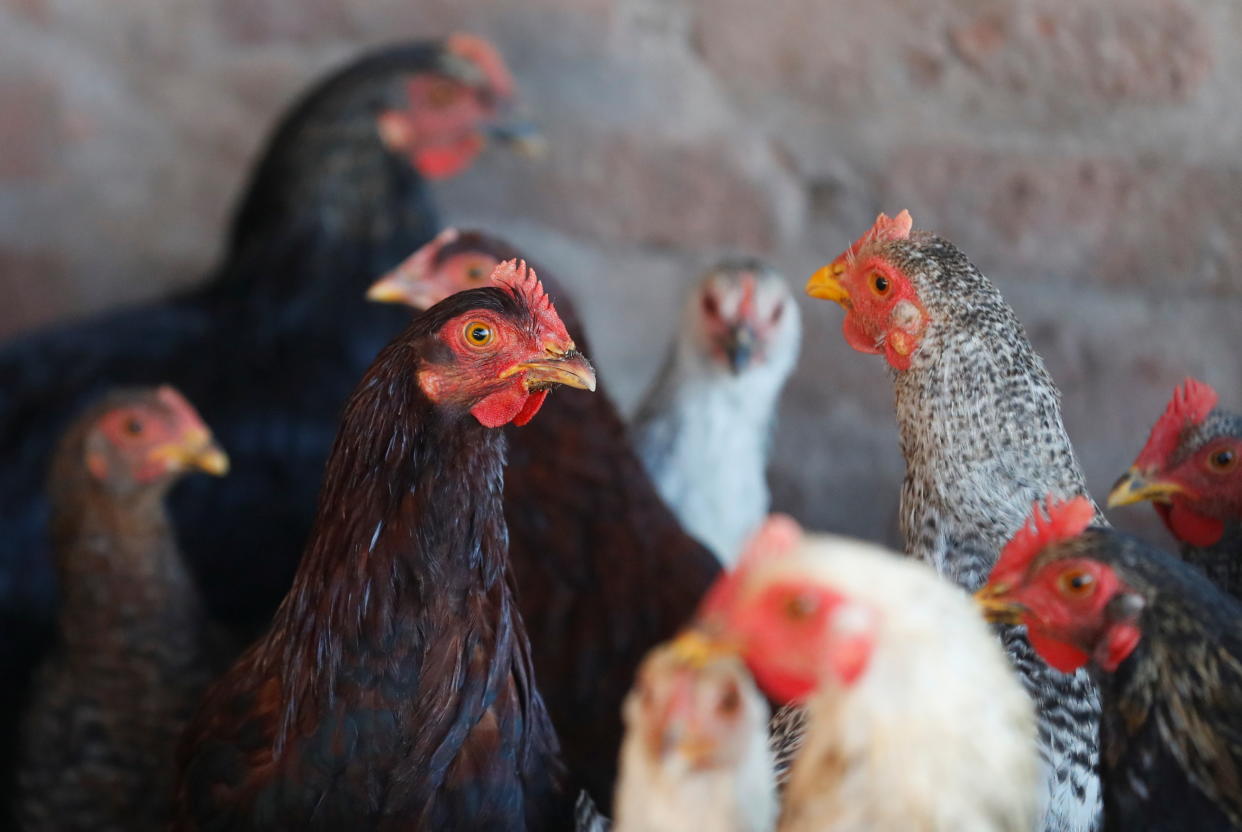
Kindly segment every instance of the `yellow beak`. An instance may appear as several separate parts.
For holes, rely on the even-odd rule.
[[[1021,617],[1024,610],[1024,606],[1004,597],[1009,588],[1002,586],[986,585],[974,594],[973,598],[987,620],[993,622],[1013,624],[1021,623]]]
[[[1142,501],[1167,502],[1174,494],[1183,493],[1187,490],[1177,483],[1148,478],[1139,469],[1132,467],[1118,479],[1108,496],[1107,504],[1110,509]]]
[[[806,285],[807,294],[816,298],[834,301],[848,309],[850,302],[849,294],[840,281],[845,269],[844,263],[836,262],[825,265],[813,274]]]
[[[580,353],[573,348],[561,354],[544,360],[520,363],[511,366],[501,373],[501,379],[525,371],[524,381],[528,390],[553,384],[558,384],[589,391],[596,390],[596,374],[590,362]]]
[[[196,469],[215,476],[222,476],[228,473],[230,466],[229,458],[221,448],[217,445],[209,432],[202,429],[190,430],[180,441],[165,444],[156,448],[151,453],[152,457],[166,462],[174,470]]]

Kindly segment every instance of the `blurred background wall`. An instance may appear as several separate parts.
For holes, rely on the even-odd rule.
[[[767,255],[797,285],[866,229],[877,212],[911,209],[917,226],[937,231],[959,243],[1011,301],[1063,391],[1067,423],[1098,499],[1133,458],[1176,382],[1192,373],[1219,387],[1223,404],[1242,407],[1242,5],[1227,0],[536,0],[0,0],[0,337],[193,284],[211,264],[248,165],[278,113],[313,78],[368,45],[465,28],[491,37],[502,47],[552,147],[537,164],[496,153],[437,193],[447,221],[491,227],[514,239],[571,285],[592,329],[595,356],[614,393],[628,410],[658,368],[685,286],[720,253],[744,250]],[[819,527],[892,540],[901,465],[884,362],[845,347],[836,305],[803,299],[806,340],[777,434],[773,475],[778,506]],[[1119,523],[1156,534],[1146,507],[1121,511]]]

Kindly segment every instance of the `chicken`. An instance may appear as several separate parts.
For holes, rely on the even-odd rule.
[[[1217,394],[1209,385],[1194,379],[1187,379],[1175,393],[1132,467],[1118,480],[1108,498],[1110,508],[1149,499],[1173,536],[1181,542],[1181,558],[1203,570],[1218,586],[1236,597],[1242,597],[1242,467],[1242,416],[1217,408]]]
[[[440,41],[403,45],[367,54],[316,84],[280,121],[240,200],[222,262],[202,286],[175,297],[31,334],[0,350],[0,454],[7,461],[0,480],[0,606],[43,613],[51,607],[51,573],[43,564],[48,507],[39,487],[55,440],[67,416],[113,385],[173,383],[197,404],[233,457],[234,468],[227,483],[190,482],[173,497],[173,514],[192,566],[201,575],[210,607],[236,626],[262,625],[287,589],[313,517],[314,500],[342,404],[378,349],[403,327],[409,317],[365,303],[361,295],[374,276],[432,237],[438,225],[426,180],[455,173],[474,157],[514,94],[514,83],[496,50],[478,38],[459,34]]]
[[[1036,504],[1031,521],[1006,547],[987,584],[976,596],[994,619],[1025,623],[1038,654],[1051,665],[1066,671],[1092,664],[1098,671],[1103,701],[1101,770],[1105,829],[1123,832],[1219,832],[1242,829],[1242,603],[1214,586],[1198,570],[1130,536],[1091,524],[1096,511],[1084,497],[1061,502],[1049,498],[1046,510]]]
[[[1012,310],[986,277],[952,244],[927,232],[912,232],[911,215],[903,211],[893,220],[883,214],[855,244],[812,277],[806,290],[813,296],[836,301],[846,309],[843,330],[846,341],[859,352],[882,354],[892,369],[901,446],[907,468],[901,496],[901,523],[907,553],[935,567],[937,571],[971,591],[982,585],[1006,540],[1023,524],[1030,502],[1049,492],[1067,497],[1086,494],[1083,476],[1063,426],[1058,391]],[[1097,775],[1099,696],[1085,672],[1065,676],[1039,661],[1019,629],[1002,629],[1001,638],[1037,706],[1040,722],[1040,751],[1046,766],[1045,832],[1080,832],[1096,828],[1101,808]]]
[[[705,600],[698,625],[721,649],[738,649],[761,686],[779,702],[806,702],[808,730],[785,791],[780,826],[781,832],[854,832],[915,829],[930,832],[1029,832],[1039,821],[1040,770],[1034,709],[1001,649],[967,596],[926,566],[869,544],[833,536],[804,536],[794,521],[778,516],[769,520],[747,549],[736,571],[720,581]]]
[[[797,360],[801,332],[798,306],[784,278],[755,259],[732,259],[721,262],[706,273],[684,303],[679,332],[660,375],[638,409],[634,422],[635,442],[650,475],[687,530],[713,550],[725,565],[733,563],[746,540],[761,524],[771,505],[766,470],[779,395]]]
[[[624,702],[625,733],[616,798],[614,832],[681,832],[697,828],[718,832],[761,832],[774,829],[778,807],[767,727],[769,708],[743,664],[734,656],[710,653],[699,633],[690,630],[672,642],[653,649],[641,666],[633,688]]]
[[[221,476],[229,463],[191,405],[172,387],[113,392],[81,415],[58,445],[51,470],[52,537],[62,596],[56,645],[39,670],[22,723],[17,812],[20,828],[27,831],[162,830],[168,821],[175,744],[212,672],[213,638],[195,584],[182,561],[164,503],[169,488],[194,468]]]
[[[518,603],[531,639],[535,668],[569,768],[605,812],[610,812],[622,736],[621,705],[645,652],[679,632],[720,570],[716,558],[683,530],[645,473],[615,406],[601,388],[593,396],[576,390],[560,391],[537,422],[511,432],[505,494],[505,512],[510,534],[510,561],[516,581]],[[408,259],[370,292],[373,299],[404,301],[420,308],[473,285],[499,260],[517,254],[510,244],[479,232],[448,230]],[[572,338],[585,349],[586,339],[571,303],[541,268]]]
[[[566,793],[555,734],[538,692],[522,621],[513,601],[502,503],[505,423],[526,424],[536,415],[553,384],[593,389],[594,371],[570,338],[532,270],[510,260],[493,272],[494,286],[456,295],[420,314],[376,359],[350,398],[329,460],[312,535],[292,586],[267,633],[209,690],[184,739],[174,829],[560,829],[572,826],[573,795]]]

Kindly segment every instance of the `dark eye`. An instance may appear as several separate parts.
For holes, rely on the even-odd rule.
[[[1095,591],[1095,577],[1089,572],[1079,569],[1072,569],[1064,572],[1058,577],[1058,589],[1065,596],[1069,598],[1085,598]]]
[[[790,597],[785,604],[785,616],[792,621],[802,621],[810,617],[818,609],[818,600],[813,596],[805,594],[800,594]]]
[[[1223,448],[1211,454],[1208,458],[1208,466],[1210,470],[1216,473],[1224,473],[1232,470],[1237,464],[1238,456],[1232,448]]]
[[[782,303],[776,305],[771,316],[771,323],[775,324],[779,322],[784,312],[784,304]]]
[[[487,323],[480,321],[473,321],[465,325],[463,332],[466,340],[470,345],[477,347],[482,347],[491,343],[494,339],[495,335],[493,330]]]
[[[433,85],[428,95],[428,100],[431,106],[438,108],[446,107],[454,101],[456,97],[456,89],[453,83],[448,81],[441,81]]]
[[[466,274],[469,280],[477,282],[485,277],[485,270],[480,266],[476,265],[468,268]]]
[[[872,290],[878,295],[882,296],[887,294],[891,288],[889,279],[878,272],[873,272],[869,279]]]
[[[705,294],[702,299],[702,308],[706,315],[714,317],[718,315],[719,309],[716,298],[711,294]]]
[[[741,696],[736,682],[730,680],[722,694],[717,707],[720,713],[727,716],[736,713],[740,707],[741,703]]]
[[[136,436],[141,435],[144,429],[144,423],[138,417],[132,416],[125,421],[124,428],[126,433],[132,436]]]

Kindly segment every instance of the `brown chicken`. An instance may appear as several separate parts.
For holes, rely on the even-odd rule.
[[[173,388],[163,387],[111,393],[75,421],[57,446],[49,482],[55,562],[61,593],[57,641],[36,675],[22,727],[17,814],[22,830],[41,830],[159,830],[167,823],[176,742],[212,672],[214,642],[199,594],[176,543],[164,498],[173,484],[194,468],[220,476],[229,464],[192,406]]]
[[[605,392],[560,391],[540,420],[512,433],[504,502],[510,535],[510,560],[517,583],[519,605],[530,636],[540,688],[557,729],[569,768],[605,812],[611,801],[622,735],[621,704],[648,649],[675,635],[721,569],[714,556],[685,532],[659,495],[632,448],[624,422]],[[449,230],[413,255],[371,290],[371,298],[406,302],[420,308],[482,281],[496,262],[516,255],[508,243],[478,232]],[[545,280],[575,341],[584,346],[586,337],[570,302],[552,280]]]
[[[268,631],[212,689],[186,735],[176,805],[176,830],[560,829],[572,825],[573,796],[565,793],[556,737],[536,687],[526,634],[513,600],[503,511],[505,424],[530,422],[554,384],[594,389],[594,372],[572,341],[533,272],[511,260],[495,269],[493,286],[455,295],[421,314],[377,358],[350,397],[328,464],[312,534],[293,584]]]

